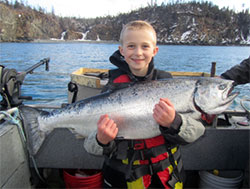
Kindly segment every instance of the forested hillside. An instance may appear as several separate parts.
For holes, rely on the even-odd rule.
[[[250,45],[250,15],[248,9],[239,13],[233,11],[226,8],[221,9],[209,2],[199,2],[195,1],[187,3],[170,3],[159,6],[150,6],[115,16],[100,17],[93,19],[75,18],[61,17],[54,15],[53,10],[49,13],[41,8],[35,9],[21,3],[16,2],[12,4],[5,0],[0,0],[0,42],[16,42],[31,41],[39,39],[42,40],[78,40],[119,41],[119,34],[123,24],[136,19],[146,20],[154,26],[158,35],[158,42],[164,44],[181,44],[204,45]]]

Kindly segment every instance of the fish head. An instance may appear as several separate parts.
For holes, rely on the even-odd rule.
[[[194,103],[198,110],[199,110],[204,113],[209,114],[219,114],[226,110],[238,94],[237,92],[233,93],[232,92],[234,86],[234,82],[231,80],[227,80],[219,78],[206,78],[202,79],[201,77],[196,83],[196,88],[194,94]]]

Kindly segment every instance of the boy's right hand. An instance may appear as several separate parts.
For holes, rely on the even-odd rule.
[[[109,118],[107,114],[106,115],[102,115],[99,120],[97,124],[97,139],[100,143],[105,145],[114,140],[117,135],[118,131],[118,128],[116,124],[113,120]]]

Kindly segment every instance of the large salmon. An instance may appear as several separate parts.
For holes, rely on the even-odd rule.
[[[97,128],[97,121],[101,115],[108,114],[117,124],[119,132],[117,137],[125,139],[145,139],[160,135],[159,126],[152,117],[154,105],[158,103],[161,98],[169,98],[174,105],[177,112],[184,114],[188,113],[195,119],[199,118],[201,112],[209,114],[218,114],[222,112],[227,108],[238,93],[231,93],[233,86],[233,81],[225,80],[218,78],[178,78],[147,82],[136,83],[127,88],[119,89],[108,92],[86,99],[77,102],[69,105],[64,108],[48,113],[24,106],[19,108],[22,119],[24,123],[25,129],[34,154],[38,151],[44,140],[49,133],[56,128],[67,128],[79,136],[86,137]]]

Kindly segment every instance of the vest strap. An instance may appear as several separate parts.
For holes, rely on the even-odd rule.
[[[168,148],[169,160],[171,164],[173,167],[173,173],[172,173],[177,179],[177,180],[182,182],[183,181],[184,181],[185,174],[184,173],[183,167],[183,163],[180,157],[179,157],[176,159],[175,154],[172,154],[171,150],[172,149]],[[176,166],[175,161],[175,160],[177,160],[177,164]],[[177,151],[181,151],[179,149],[179,147]]]
[[[141,177],[145,175],[152,175],[156,173],[164,170],[170,166],[171,165],[174,167],[171,162],[169,158],[167,158],[156,163],[143,164],[139,165],[132,165],[134,160],[135,160],[135,156],[133,156],[128,159],[130,159],[129,164],[124,164],[123,165],[122,160],[114,159],[108,162],[108,166],[112,167],[116,167],[116,168],[119,172],[123,172],[125,176],[127,181],[131,182],[136,180]],[[183,165],[180,157],[181,155],[179,148],[178,149],[173,155],[172,153],[173,158],[177,161],[177,166],[178,170],[181,170]],[[177,177],[178,179],[178,175],[174,175]],[[174,174],[175,174],[175,172],[171,173]]]
[[[164,144],[157,146],[152,147],[150,148],[146,148],[138,149],[134,146],[137,146],[143,144],[145,148],[145,143],[144,143],[141,141],[133,140],[129,141],[125,140],[126,141],[121,141],[117,142],[117,150],[116,154],[113,154],[113,157],[117,158],[115,159],[123,160],[127,158],[128,158],[129,149],[133,149],[133,151],[130,151],[135,154],[134,159],[137,160],[142,160],[149,159],[153,157],[157,157],[158,155],[162,154],[168,150],[168,146],[167,146]],[[174,148],[173,146],[172,148]]]
[[[141,177],[148,174],[151,175],[152,175],[156,173],[164,170],[171,165],[173,166],[169,158],[167,158],[165,159],[160,161],[156,163],[152,163],[143,165],[138,165],[133,167],[133,171],[131,176],[130,177],[131,180],[129,181],[133,181],[136,180]],[[180,156],[181,154],[179,148],[173,155],[174,159],[177,160],[177,166],[179,170],[181,170],[183,165],[181,162],[179,165]]]

